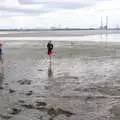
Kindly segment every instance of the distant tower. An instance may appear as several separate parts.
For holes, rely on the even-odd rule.
[[[108,16],[106,16],[106,24],[108,30]]]
[[[104,29],[106,29],[107,31],[108,27],[108,16],[106,16],[106,26],[105,24]]]
[[[100,29],[103,29],[102,17],[101,15],[101,24]]]

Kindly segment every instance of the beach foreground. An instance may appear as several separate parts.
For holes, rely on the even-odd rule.
[[[120,43],[90,42],[70,42],[65,41],[59,42],[53,42],[55,47],[54,50],[56,53],[52,58],[51,63],[47,54],[46,45],[48,41],[3,41],[3,68],[5,68],[1,70],[0,83],[0,120],[7,120],[5,119],[14,120],[120,120],[120,73],[119,75],[120,67]]]

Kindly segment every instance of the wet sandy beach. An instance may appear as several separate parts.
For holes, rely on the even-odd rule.
[[[3,41],[3,53],[4,71],[2,74],[0,81],[0,120],[7,120],[5,119],[14,120],[120,120],[120,73],[119,75],[120,68],[120,43],[116,43],[92,42],[64,42],[54,41],[53,43],[55,47],[54,50],[57,53],[52,57],[52,61],[50,63],[46,48],[47,41]]]

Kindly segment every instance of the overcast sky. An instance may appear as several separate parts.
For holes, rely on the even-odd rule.
[[[108,17],[108,23],[109,27],[115,27],[116,25],[120,25],[120,0],[3,0],[0,4],[0,28],[21,28],[46,27],[44,28],[53,27],[59,27],[57,26],[66,27],[78,27],[82,28],[93,27],[100,27],[101,15],[103,19],[103,24],[105,24],[106,18],[107,15]]]

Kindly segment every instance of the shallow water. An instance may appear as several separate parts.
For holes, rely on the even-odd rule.
[[[3,56],[4,66],[4,78],[0,80],[1,86],[5,88],[0,90],[0,118],[3,120],[6,118],[2,116],[12,116],[8,119],[13,120],[31,120],[29,119],[36,120],[92,120],[119,120],[120,118],[119,114],[120,108],[120,77],[119,73],[120,69],[120,48],[118,44],[106,44],[102,43],[76,42],[72,43],[67,41],[63,42],[54,42],[55,49],[53,50],[57,53],[53,56],[50,62],[46,50],[46,45],[47,41],[39,42],[41,41],[31,42],[23,42],[25,43],[19,41],[20,44],[15,44],[14,42],[10,45],[5,41],[3,50],[4,52]],[[45,102],[47,105],[41,109],[29,109],[20,105],[23,104],[30,104],[35,105],[36,100],[37,101]],[[74,114],[70,116],[66,116],[65,114],[54,112],[58,109],[66,110]],[[11,115],[9,110],[14,107],[22,110],[19,114]],[[20,100],[24,101],[26,103],[19,103]],[[15,92],[10,92],[10,89],[15,90]]]
[[[40,31],[10,31],[2,32],[1,30],[0,35],[0,40],[6,40],[4,41],[9,40],[7,41],[13,40],[11,41],[20,40],[24,40],[22,41],[26,40],[31,41],[39,40],[43,41],[44,40],[49,41],[47,40],[58,41],[86,41],[103,42],[120,42],[120,30],[42,30]]]

